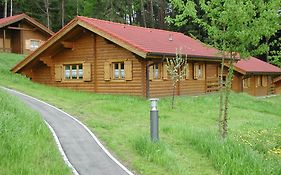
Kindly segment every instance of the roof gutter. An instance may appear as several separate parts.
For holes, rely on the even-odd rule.
[[[193,59],[191,58],[196,58],[196,60],[200,60],[211,59],[210,61],[221,61],[223,58],[219,56],[218,57],[212,56],[214,57],[210,56],[206,56],[194,55],[186,55],[186,57]],[[174,53],[168,53],[152,52],[148,52],[147,55],[148,59],[150,57],[174,57],[178,54]],[[231,58],[227,57],[223,59],[227,60],[231,60]],[[237,59],[236,59],[237,61],[239,60]]]

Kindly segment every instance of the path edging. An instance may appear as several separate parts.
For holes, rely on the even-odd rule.
[[[18,93],[22,95],[33,99],[44,104],[57,110],[63,113],[75,121],[83,127],[91,136],[96,142],[100,148],[104,151],[109,158],[113,161],[122,169],[129,175],[135,175],[131,172],[123,165],[114,157],[111,154],[101,143],[98,139],[92,132],[89,128],[77,119],[64,111],[46,102],[40,100],[36,98],[23,93],[19,92],[15,90],[4,87],[1,87],[9,91],[14,91],[12,92]],[[70,164],[72,169],[73,169],[77,172],[73,166],[71,164],[66,155],[66,158]],[[65,155],[65,153],[63,150],[63,154]],[[56,135],[57,139],[59,138]],[[68,165],[67,161],[66,164]],[[64,156],[63,157],[64,159]]]

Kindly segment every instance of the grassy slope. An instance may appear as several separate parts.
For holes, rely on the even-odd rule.
[[[0,150],[0,175],[15,174],[15,175],[26,174],[60,174],[62,175],[71,174],[69,168],[64,163],[58,151],[51,134],[47,127],[39,115],[29,109],[15,98],[7,94],[0,89]]]
[[[226,141],[222,141],[216,137],[217,126],[216,121],[218,113],[218,95],[213,95],[194,97],[179,97],[176,102],[177,106],[175,110],[170,110],[170,98],[162,98],[159,105],[160,123],[160,132],[161,142],[157,144],[150,143],[149,139],[149,106],[148,101],[138,97],[133,97],[113,95],[107,95],[78,92],[62,89],[53,88],[33,83],[18,75],[13,75],[7,71],[21,57],[16,55],[0,54],[0,69],[0,84],[17,89],[51,103],[76,116],[94,131],[108,147],[116,153],[120,159],[126,162],[140,174],[254,174],[281,174],[281,162],[280,155],[278,151],[281,147],[281,104],[280,106],[281,96],[265,99],[259,99],[243,94],[232,94],[231,98],[230,123],[230,136]]]

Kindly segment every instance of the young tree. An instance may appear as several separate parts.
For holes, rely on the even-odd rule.
[[[281,35],[279,38],[274,40],[270,45],[273,47],[276,47],[271,51],[270,52],[268,58],[270,63],[271,63],[281,68]]]
[[[181,53],[177,53],[175,58],[166,58],[167,64],[167,68],[168,74],[169,74],[171,78],[173,83],[172,84],[173,88],[172,105],[172,109],[174,109],[174,108],[175,90],[178,83],[179,82],[186,76],[187,63],[187,59],[185,56],[185,59]]]
[[[273,0],[269,1],[265,0],[199,0],[199,3],[195,3],[196,0],[183,1],[181,0],[172,0],[173,7],[178,10],[179,14],[173,19],[167,19],[171,22],[173,22],[180,26],[185,25],[187,19],[191,20],[203,28],[207,33],[212,45],[222,51],[220,54],[226,57],[229,65],[228,74],[226,78],[225,88],[220,89],[223,91],[220,102],[222,102],[220,111],[219,122],[220,133],[223,138],[227,137],[228,129],[228,120],[229,98],[232,84],[234,61],[238,58],[246,58],[252,54],[263,53],[268,51],[268,45],[260,45],[260,43],[263,38],[268,38],[274,34],[275,34],[279,26],[277,12],[280,5],[280,0]],[[200,16],[198,13],[200,10]]]

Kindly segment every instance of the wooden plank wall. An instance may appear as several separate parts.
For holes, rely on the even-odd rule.
[[[90,91],[94,92],[94,82],[92,78],[92,80],[88,82],[78,81],[66,81],[62,80],[61,82],[56,82],[55,79],[55,71],[54,66],[57,65],[80,63],[86,62],[91,64],[92,71],[91,72],[93,78],[94,76],[94,47],[93,49],[94,41],[94,36],[91,32],[86,32],[78,38],[79,39],[73,41],[74,43],[74,47],[73,49],[69,48],[65,48],[60,51],[57,55],[53,56],[52,61],[53,59],[53,64],[51,67],[52,81],[56,87],[63,87],[77,90]]]
[[[38,30],[31,30],[35,28],[34,27],[27,23],[23,21],[24,22],[21,22],[20,26],[21,28],[32,29],[30,30],[22,30],[21,33],[22,37],[21,35],[21,47],[23,51],[24,54],[27,54],[31,52],[30,50],[26,49],[26,44],[25,46],[26,42],[24,41],[31,39],[35,39],[43,41],[46,41],[50,36]]]
[[[145,70],[144,63],[139,59],[131,52],[117,45],[107,41],[103,38],[97,35],[96,40],[96,52],[97,64],[96,69],[97,74],[96,81],[96,93],[104,93],[125,94],[132,95],[145,96],[143,89],[143,79],[145,75]],[[133,78],[131,81],[119,80],[114,80],[104,81],[104,62],[111,60],[125,60],[132,61]]]

